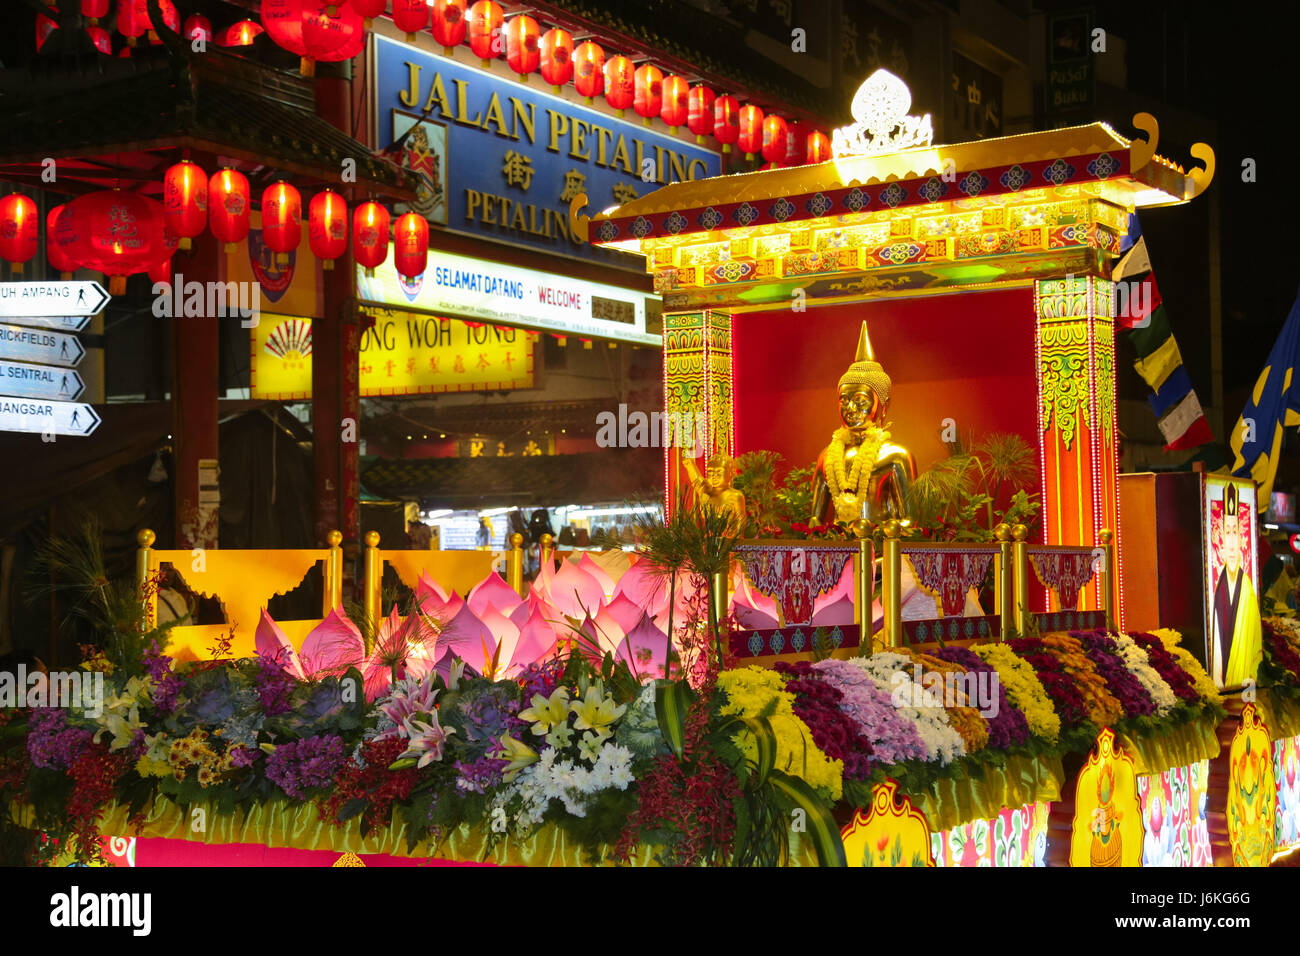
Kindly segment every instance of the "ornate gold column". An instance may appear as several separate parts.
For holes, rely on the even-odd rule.
[[[669,511],[686,479],[681,456],[695,454],[705,457],[713,453],[734,454],[734,424],[732,396],[731,314],[718,310],[664,314],[664,394],[666,427],[660,436],[665,438],[665,507]]]

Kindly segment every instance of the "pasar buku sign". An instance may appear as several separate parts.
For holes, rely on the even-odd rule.
[[[381,36],[376,36],[376,142],[387,147],[409,132],[401,148],[400,160],[422,182],[412,208],[436,226],[485,238],[643,271],[642,259],[610,249],[595,248],[570,234],[568,211],[572,196],[585,192],[589,215],[643,196],[668,183],[706,178],[720,174],[720,155],[687,141],[635,124]]]

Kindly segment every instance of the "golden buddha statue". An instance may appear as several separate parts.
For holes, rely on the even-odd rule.
[[[819,457],[813,481],[813,504],[811,524],[847,523],[863,518],[876,523],[892,518],[903,519],[907,516],[906,497],[917,470],[909,450],[892,442],[884,418],[890,398],[891,379],[874,357],[865,320],[861,329],[855,360],[839,382],[839,412],[843,426],[835,431],[829,444]]]
[[[726,454],[716,453],[707,458],[705,473],[701,473],[694,459],[684,455],[682,460],[690,481],[695,509],[701,509],[707,507],[718,513],[728,515],[727,532],[731,535],[739,534],[743,528],[746,516],[746,501],[743,493],[733,487],[735,476],[735,461]]]

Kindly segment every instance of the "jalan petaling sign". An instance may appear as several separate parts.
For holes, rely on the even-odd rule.
[[[588,214],[629,202],[670,182],[702,179],[720,174],[719,154],[678,139],[392,40],[376,36],[376,142],[387,147],[409,132],[402,144],[401,162],[419,176],[421,183],[413,208],[434,226],[642,271],[641,260],[612,250],[592,247],[569,233],[569,201],[580,192],[588,196]]]

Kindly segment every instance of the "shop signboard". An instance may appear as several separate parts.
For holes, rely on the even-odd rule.
[[[570,234],[569,201],[580,192],[588,195],[587,215],[622,204],[671,182],[706,178],[720,174],[720,157],[683,136],[675,137],[604,113],[526,85],[381,36],[375,36],[375,142],[387,148],[400,139],[399,159],[422,183],[412,207],[434,225],[492,240],[643,271],[642,259],[615,250],[595,248]]]
[[[399,277],[389,260],[368,276],[358,267],[358,296],[363,302],[430,313],[503,324],[568,336],[607,339],[659,347],[662,343],[662,328],[656,327],[653,312],[647,317],[647,293],[448,253],[430,252],[425,273],[409,282]]]

